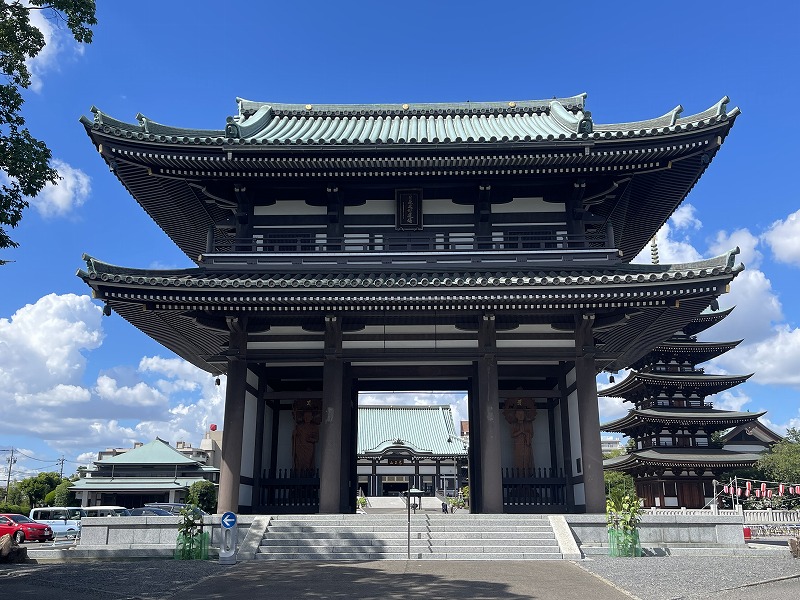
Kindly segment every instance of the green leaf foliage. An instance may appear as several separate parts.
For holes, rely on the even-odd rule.
[[[54,490],[63,480],[59,473],[53,472],[43,472],[34,477],[27,478],[20,481],[15,486],[27,502],[32,507],[41,505],[45,500],[47,494]]]
[[[217,493],[216,486],[210,481],[205,480],[199,481],[192,484],[189,489],[186,502],[197,506],[204,511],[210,513],[214,513],[217,505]]]
[[[771,449],[763,455],[756,466],[761,471],[771,480],[789,483],[800,484],[800,430],[793,428],[789,428],[783,440],[773,445]]]
[[[26,62],[39,54],[46,44],[44,35],[31,21],[32,11],[40,11],[57,25],[67,26],[76,42],[90,43],[92,39],[92,26],[96,24],[95,0],[29,0],[25,3],[19,0],[2,0],[0,4],[0,67],[6,80],[0,87],[0,248],[14,248],[19,245],[11,239],[4,226],[16,227],[29,204],[27,198],[36,196],[47,183],[56,183],[60,175],[50,164],[52,154],[44,142],[33,137],[25,126],[22,91],[31,85],[31,75]]]

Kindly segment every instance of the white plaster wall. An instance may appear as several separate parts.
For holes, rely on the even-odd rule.
[[[302,200],[279,200],[274,204],[267,206],[254,206],[254,214],[258,216],[263,215],[276,215],[280,216],[297,214],[298,215],[327,215],[327,206],[313,206],[308,204]]]

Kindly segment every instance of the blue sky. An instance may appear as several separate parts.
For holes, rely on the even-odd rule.
[[[718,408],[768,412],[766,423],[780,433],[788,426],[799,426],[800,338],[796,277],[800,271],[800,200],[795,183],[800,123],[790,111],[798,95],[796,32],[800,6],[785,2],[778,15],[743,2],[680,7],[646,2],[529,3],[443,2],[338,2],[266,3],[202,0],[175,2],[99,2],[94,43],[78,47],[58,27],[42,22],[49,44],[32,66],[35,78],[23,109],[32,133],[48,142],[63,180],[34,199],[20,226],[11,233],[21,248],[0,253],[10,263],[0,268],[0,393],[0,450],[15,448],[14,478],[52,468],[63,454],[66,474],[95,457],[98,450],[155,438],[198,444],[209,423],[222,424],[224,385],[216,387],[212,377],[183,362],[115,315],[105,319],[76,275],[85,252],[107,262],[133,267],[186,267],[192,264],[144,213],[105,166],[77,120],[94,106],[117,118],[134,123],[137,112],[168,125],[220,129],[236,109],[235,99],[296,103],[379,103],[531,100],[588,92],[587,107],[598,124],[654,118],[681,104],[686,115],[702,111],[726,95],[743,111],[717,157],[677,214],[659,234],[661,262],[678,262],[716,255],[738,244],[746,267],[720,304],[737,306],[731,316],[705,336],[717,340],[745,339],[740,347],[705,367],[708,373],[756,373],[749,382],[713,399]],[[620,417],[627,409],[617,400],[601,399],[601,420]],[[463,397],[432,399],[452,402],[462,417],[466,412]],[[6,480],[6,453],[0,452],[0,479]],[[427,402],[431,399],[411,396],[393,401]]]

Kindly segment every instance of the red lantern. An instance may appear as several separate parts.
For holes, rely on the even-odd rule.
[[[725,485],[723,488],[723,492],[724,494],[728,494],[729,492],[729,486]]]
[[[742,495],[742,488],[737,488],[736,493],[738,497],[741,497]]]
[[[778,492],[779,496],[783,496],[785,492],[785,487],[783,483],[779,484]]]
[[[217,425],[212,423],[209,428],[212,431],[216,431],[217,429]]]
[[[745,492],[745,497],[749,497],[751,493],[751,491],[750,489],[746,489]]]
[[[749,492],[752,488],[752,483],[751,481],[747,481],[746,484],[746,488]]]
[[[770,498],[773,496],[773,490],[769,489],[771,490],[767,490],[767,497]]]
[[[763,482],[762,481],[760,488],[763,495],[767,490],[767,484]]]

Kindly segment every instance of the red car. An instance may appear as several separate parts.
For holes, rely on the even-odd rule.
[[[27,540],[40,542],[54,540],[54,535],[52,529],[48,525],[36,522],[26,516],[18,514],[0,514],[0,536],[10,534],[19,545]]]

